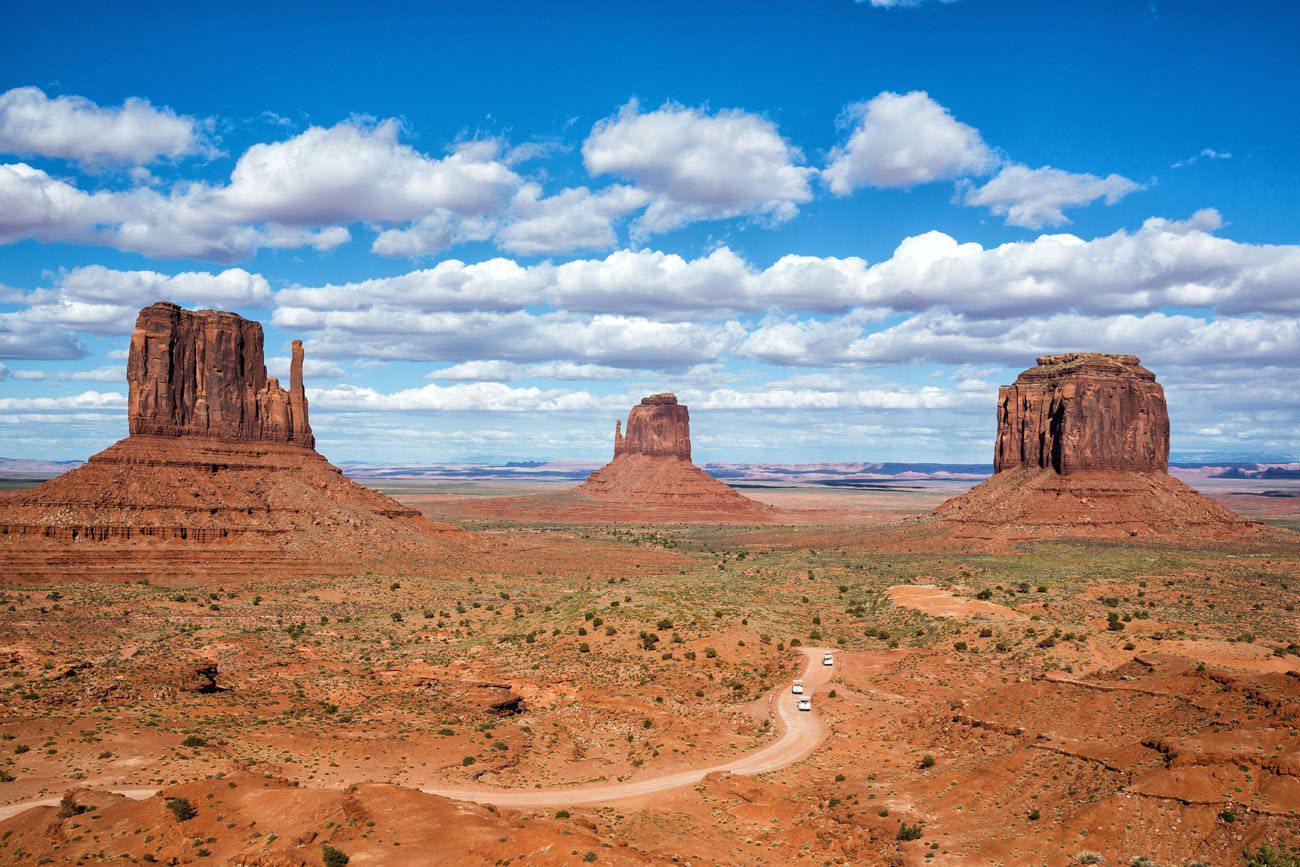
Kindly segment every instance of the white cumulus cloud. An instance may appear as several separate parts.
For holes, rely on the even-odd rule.
[[[639,188],[655,197],[633,228],[640,234],[658,234],[698,220],[753,216],[779,223],[794,216],[800,204],[811,201],[810,179],[816,170],[801,165],[802,153],[782,137],[775,124],[760,116],[735,109],[712,112],[671,104],[644,114],[633,100],[613,116],[597,123],[581,148],[585,165],[593,176],[610,174],[630,179]]]
[[[1068,223],[1064,208],[1083,206],[1102,198],[1111,206],[1131,193],[1144,189],[1143,185],[1113,173],[1104,178],[1086,173],[1072,173],[1047,166],[1035,169],[1022,165],[1011,164],[1003,167],[998,174],[981,186],[966,185],[961,196],[964,205],[988,207],[993,214],[1006,217],[1007,224],[1034,229]]]
[[[105,165],[142,165],[164,157],[174,159],[190,154],[210,151],[201,123],[192,117],[182,116],[167,108],[156,108],[146,99],[128,98],[120,107],[102,107],[80,96],[68,95],[51,98],[37,87],[18,87],[0,94],[0,151],[28,157],[37,156],[65,159],[90,167]]]
[[[903,94],[883,92],[870,100],[850,106],[845,112],[852,128],[848,139],[831,152],[829,162],[821,176],[835,195],[845,195],[860,187],[909,187],[934,181],[985,173],[998,165],[998,157],[984,142],[978,130],[955,119],[949,111],[922,90]]]
[[[432,384],[385,394],[369,387],[341,386],[324,389],[309,389],[308,393],[313,409],[368,411],[502,412],[548,412],[582,410],[595,407],[599,404],[589,393],[530,387],[515,387],[493,382],[477,382],[443,386]]]

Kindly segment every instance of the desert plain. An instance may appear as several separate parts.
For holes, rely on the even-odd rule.
[[[104,572],[100,580],[6,581],[3,603],[3,800],[0,845],[10,863],[100,862],[319,864],[326,845],[361,863],[567,863],[822,864],[1079,863],[1228,864],[1265,842],[1295,846],[1300,798],[1298,548],[1284,541],[1199,545],[1062,540],[908,553],[872,543],[874,528],[941,501],[951,485],[903,484],[882,492],[805,486],[744,488],[746,495],[811,518],[773,523],[579,523],[491,518],[464,483],[388,482],[395,497],[437,521],[462,523],[439,562],[297,577],[253,570],[212,580],[192,569]],[[833,649],[836,665],[813,697],[825,736],[805,758],[753,776],[716,771],[695,782],[639,795],[636,783],[730,763],[777,741],[784,727],[773,707],[787,701],[808,647]],[[1296,484],[1243,480],[1206,486],[1222,502],[1273,525],[1297,526]],[[583,804],[582,790],[624,784],[628,795]],[[525,807],[500,804],[505,791],[537,796]],[[179,822],[170,799],[184,799],[197,815]],[[437,791],[473,790],[473,800],[449,800]],[[537,493],[534,485],[484,493]]]

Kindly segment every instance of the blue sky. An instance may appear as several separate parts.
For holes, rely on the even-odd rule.
[[[989,460],[996,389],[1043,352],[1089,349],[1138,353],[1167,385],[1177,455],[1294,458],[1300,451],[1292,378],[1300,364],[1300,110],[1300,13],[1290,4],[1018,2],[962,0],[910,4],[817,2],[389,5],[379,12],[345,4],[225,4],[219,13],[169,4],[41,4],[9,11],[0,68],[0,456],[82,458],[125,434],[124,350],[136,309],[157,298],[234,310],[264,322],[273,374],[293,337],[306,341],[313,425],[326,455],[339,460],[438,462],[482,457],[602,459],[614,419],[644,392],[675,389],[693,408],[697,458],[722,461]]]

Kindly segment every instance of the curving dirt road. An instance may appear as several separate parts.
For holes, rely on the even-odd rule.
[[[445,788],[422,787],[421,791],[457,800],[517,808],[585,805],[625,800],[694,785],[708,774],[722,771],[745,775],[754,775],[788,766],[810,755],[827,736],[827,727],[816,711],[798,712],[789,682],[768,692],[768,705],[782,731],[781,736],[769,745],[737,758],[711,766],[625,782],[526,790],[508,790],[481,788]],[[805,695],[815,696],[818,687],[830,681],[834,668],[821,665],[824,648],[801,648],[807,662],[801,676],[805,686]],[[60,799],[56,797],[0,806],[0,822],[34,807],[57,805]],[[112,789],[114,793],[138,800],[151,797],[157,789]]]
[[[800,712],[796,709],[796,698],[790,691],[790,684],[786,683],[768,693],[769,709],[774,707],[776,720],[784,728],[781,737],[765,747],[735,759],[712,766],[626,782],[528,790],[514,790],[421,788],[425,792],[453,799],[505,807],[532,807],[584,805],[629,799],[693,785],[710,773],[722,771],[746,775],[758,774],[790,765],[808,756],[820,745],[827,735],[827,728],[816,711]],[[834,668],[822,665],[823,648],[801,648],[807,660],[801,677],[805,685],[805,695],[814,696],[818,687],[829,681]]]

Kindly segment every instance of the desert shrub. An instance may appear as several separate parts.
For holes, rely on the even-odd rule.
[[[558,819],[565,819],[570,818],[570,812],[565,809],[560,809],[555,812],[554,816]]]
[[[71,793],[67,793],[63,797],[60,802],[58,813],[59,818],[67,818],[87,812],[90,808],[87,806],[78,804]]]
[[[202,747],[207,745],[206,739],[198,735],[190,734],[181,742],[181,746],[186,747]]]
[[[1031,810],[1027,816],[1029,821],[1038,821],[1041,817],[1041,813],[1039,809],[1035,808],[1036,809]]]
[[[920,768],[927,769],[932,768],[937,763],[932,755],[925,755],[919,763]]]
[[[322,859],[325,867],[343,867],[350,862],[350,858],[340,850],[325,843],[322,848]]]
[[[992,591],[986,588],[979,590],[975,597],[979,600],[988,600],[992,598]]]
[[[1237,818],[1237,814],[1230,808],[1226,808],[1219,812],[1218,817],[1223,821],[1230,824],[1235,822]]]
[[[1247,849],[1242,852],[1244,867],[1300,867],[1300,852],[1295,852],[1275,845],[1265,840],[1255,850]]]
[[[187,798],[181,797],[175,797],[167,799],[166,804],[167,808],[179,822],[184,822],[194,818],[197,814],[197,810]]]
[[[579,653],[590,653],[590,647],[587,642],[579,643],[578,649]]]
[[[706,658],[713,659],[717,657],[717,650],[711,646],[705,648],[705,654]]]
[[[910,841],[920,839],[923,834],[923,826],[920,822],[914,824],[902,823],[901,822],[896,836],[898,840],[905,841]]]

